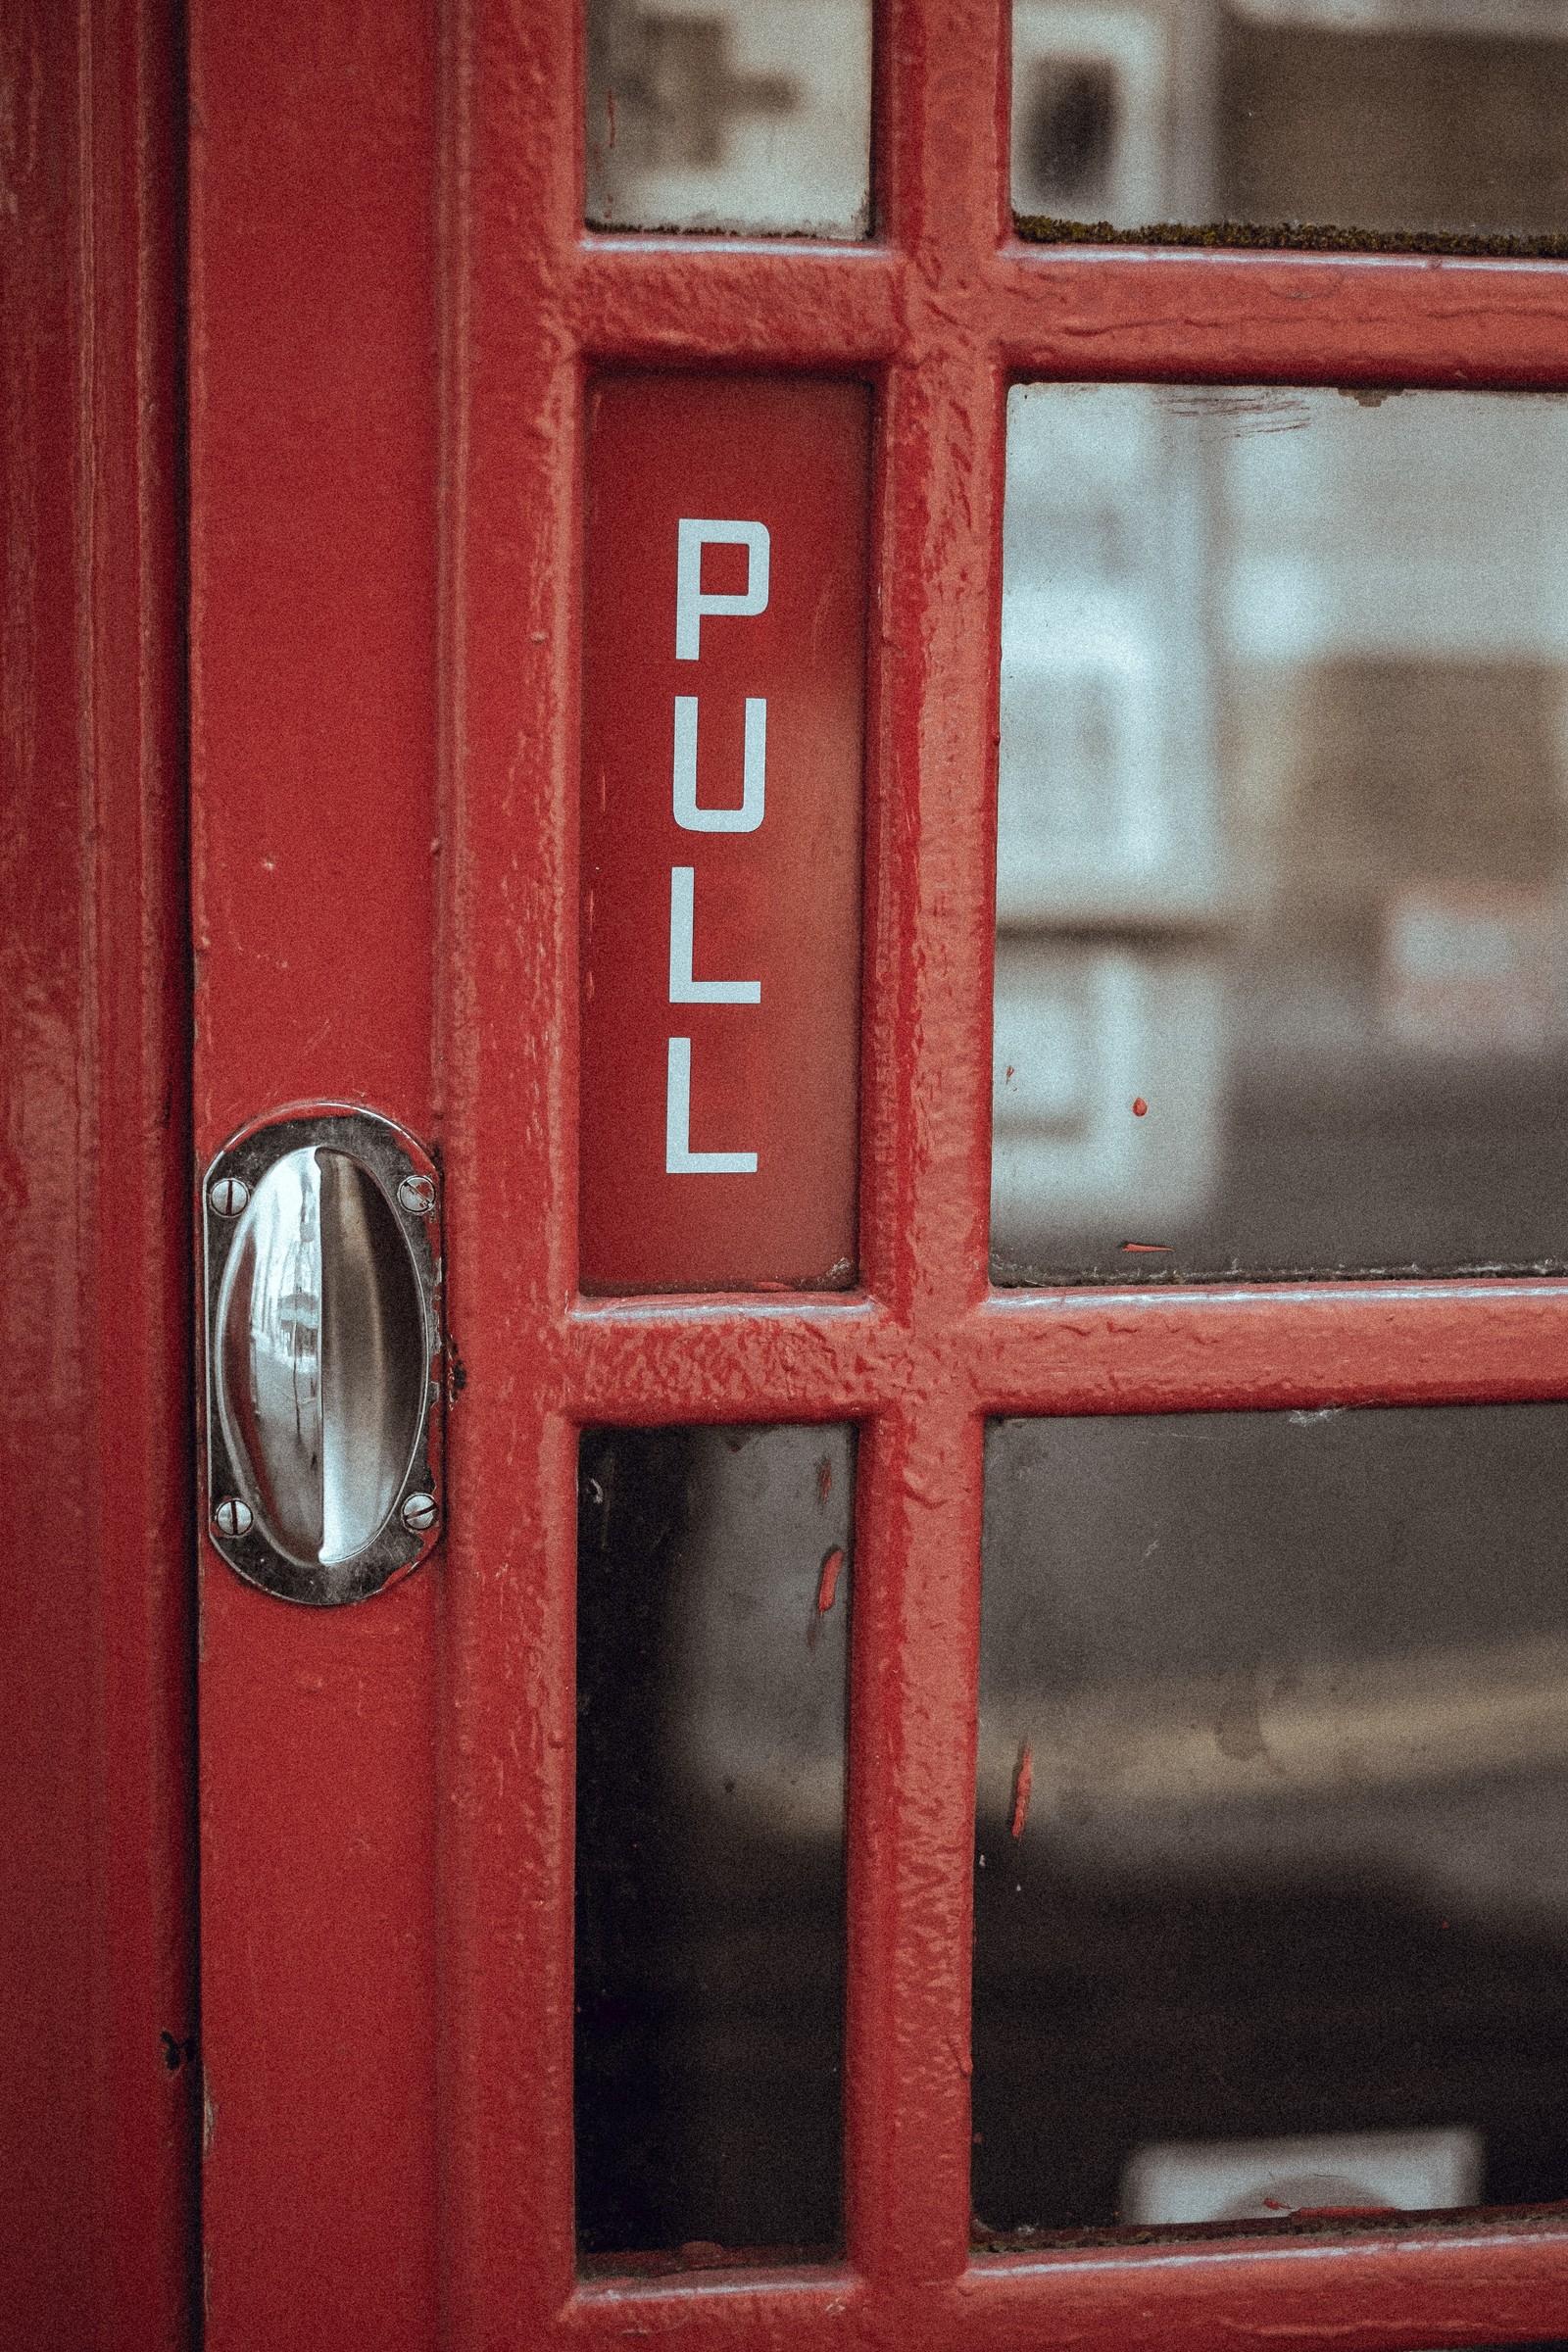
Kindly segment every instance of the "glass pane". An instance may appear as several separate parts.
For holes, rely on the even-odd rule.
[[[1464,239],[1550,239],[1568,233],[1568,13],[1558,0],[1014,0],[1012,202],[1041,230],[1078,222],[1125,232],[1163,222],[1260,224],[1297,234],[1311,225]]]
[[[588,0],[587,217],[592,227],[781,232],[851,238],[869,233],[870,0]]]
[[[665,2252],[665,2267],[711,2268],[753,2250],[826,2255],[839,2243],[844,1952],[843,1762],[854,1453],[853,1430],[839,1426],[588,1431],[580,1442],[576,1964],[576,2157],[578,2239],[590,2269],[627,2268],[626,2256]]]
[[[1292,2212],[1546,2201],[1568,2196],[1568,1609],[1562,1502],[1568,1406],[1018,1421],[992,1427],[986,1460],[974,1994],[974,2206],[992,2230],[1281,2218]]]
[[[1568,1265],[1568,403],[1533,396],[1228,391],[1117,386],[1017,386],[1009,403],[1003,622],[992,1230],[998,1280]]]

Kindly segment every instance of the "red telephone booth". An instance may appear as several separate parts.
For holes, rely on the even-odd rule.
[[[1554,2198],[1458,2195],[1415,2221],[1304,2191],[1280,2223],[972,2227],[976,1793],[1003,1768],[1007,1855],[1046,1787],[1044,1738],[982,1717],[981,1553],[988,1428],[1547,1404],[1568,1397],[1568,1290],[1548,1247],[1448,1271],[1164,1275],[1165,1233],[1116,1230],[1114,1264],[994,1281],[990,1237],[1003,602],[1009,391],[1020,384],[1513,394],[1568,391],[1568,262],[1436,237],[1158,239],[1015,229],[1013,41],[1000,7],[891,0],[875,12],[870,234],[809,237],[585,229],[585,30],[566,5],[164,10],[21,11],[7,30],[8,752],[23,786],[8,816],[13,1611],[8,2303],[18,2343],[287,2345],[1497,2345],[1568,2334],[1568,2237]],[[825,1804],[842,1846],[836,2245],[740,2251],[705,2231],[590,2260],[580,2226],[580,1752],[631,1787],[637,1752],[581,1726],[578,1530],[604,1502],[602,1433],[683,1434],[678,1479],[761,1428],[801,1431],[823,1511],[796,1650],[847,1658],[848,1704]],[[363,1156],[366,1111],[404,1139],[367,1196],[427,1343],[376,1527],[404,1528],[352,1607],[289,1606],[270,1589],[248,1504],[222,1378],[241,1216],[291,1150]],[[1396,1026],[1448,1023],[1420,943],[1483,918],[1452,894],[1403,907]],[[1113,116],[1093,57],[1073,83],[1020,49],[1042,119],[1090,156]],[[1162,956],[1208,916],[1126,916]],[[760,67],[726,85],[759,121],[785,103]],[[709,1752],[744,1780],[748,1726],[724,1719]],[[1124,1107],[1177,1155],[1153,1083]],[[1063,204],[1057,148],[1029,166]],[[1244,80],[1266,7],[1235,36]]]

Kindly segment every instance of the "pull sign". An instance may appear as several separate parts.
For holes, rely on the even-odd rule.
[[[589,406],[581,943],[580,1285],[589,1292],[849,1285],[855,1270],[869,398],[863,387],[841,383],[645,377],[598,379]]]

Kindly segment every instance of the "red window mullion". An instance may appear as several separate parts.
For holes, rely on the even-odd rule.
[[[745,1410],[754,1419],[855,1418],[900,1396],[909,1356],[905,1332],[885,1307],[854,1296],[846,1301],[782,1304],[774,1299],[724,1298],[688,1302],[662,1298],[640,1306],[618,1301],[606,1313],[600,1300],[573,1313],[568,1330],[570,1393],[606,1420],[632,1426],[662,1426]]]
[[[1484,2225],[1478,2230],[1437,2228],[1370,2232],[1357,2240],[1304,2239],[1288,2248],[1262,2240],[1121,2248],[1037,2259],[996,2258],[977,2263],[962,2282],[943,2343],[957,2352],[1034,2352],[1059,2342],[1097,2352],[1277,2352],[1286,2343],[1307,2352],[1352,2342],[1363,2352],[1415,2352],[1420,2346],[1510,2344],[1561,2330],[1565,2249],[1558,2231]]]
[[[978,268],[997,244],[1004,172],[1005,13],[986,7],[888,10],[881,51],[888,236],[905,257],[905,347],[884,379],[875,641],[862,1152],[862,1279],[890,1307],[907,1353],[899,1390],[861,1431],[850,1747],[850,1913],[846,2163],[849,2259],[869,2280],[868,2321],[929,2334],[934,2290],[961,2277],[968,2258],[970,1924],[983,1427],[960,1376],[956,1341],[986,1290],[989,1202],[989,1048],[995,847],[991,750],[996,724],[1004,406],[989,339],[965,319]]]
[[[957,2279],[967,2261],[969,2206],[969,2001],[982,1425],[949,1384],[936,1384],[863,1425],[858,1456],[856,1615],[851,1678],[846,2173],[849,2260],[870,2282],[873,2306],[929,2328],[931,2314],[916,2292]]]
[[[1561,389],[1568,377],[1561,315],[1561,263],[1400,255],[1032,246],[1009,238],[949,270],[942,313],[926,311],[920,289],[929,266],[888,247],[749,245],[652,237],[599,238],[561,257],[569,326],[587,356],[654,366],[873,368],[910,350],[925,318],[931,334],[981,336],[1010,373],[1037,377]]]
[[[904,345],[908,270],[903,256],[886,248],[682,239],[650,233],[618,238],[597,233],[560,258],[569,288],[565,317],[584,361],[656,368],[707,366],[732,370],[797,368],[841,373],[877,368]]]
[[[1032,247],[1010,239],[996,260],[991,277],[991,329],[1011,372],[1039,377],[1560,390],[1568,380],[1561,263],[1400,255],[1214,250]]]
[[[1327,1404],[1433,1404],[1544,1400],[1568,1395],[1568,1293],[1559,1282],[1516,1281],[1320,1283],[1302,1287],[1236,1286],[1229,1290],[1077,1293],[995,1298],[972,1319],[967,1333],[973,1378],[990,1410],[1000,1413],[1168,1412],[1227,1408],[1280,1409]]]

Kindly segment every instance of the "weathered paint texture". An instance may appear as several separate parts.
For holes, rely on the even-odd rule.
[[[877,236],[863,248],[585,235],[573,12],[457,0],[438,25],[409,0],[368,13],[198,1],[193,11],[193,552],[199,1143],[288,1096],[360,1094],[440,1141],[446,1169],[451,1315],[466,1376],[450,1424],[450,1538],[441,1560],[381,1603],[304,1623],[209,1568],[203,1702],[208,2026],[214,2123],[207,2180],[212,2344],[429,2343],[543,2346],[679,2332],[683,2344],[1236,2347],[1488,2343],[1568,2329],[1568,2241],[1554,2222],[978,2258],[969,2249],[968,1968],[982,1426],[988,1413],[1564,1395],[1568,1387],[1568,1293],[1546,1282],[992,1298],[986,1290],[993,824],[1004,402],[1008,375],[1568,387],[1568,280],[1552,261],[1023,245],[1005,208],[1005,14],[991,0],[890,0],[878,19]],[[874,391],[858,1250],[861,1290],[839,1299],[576,1298],[579,696],[584,381],[597,367],[852,377]],[[858,1422],[846,2096],[848,2259],[842,2271],[577,2284],[571,2200],[574,1433],[585,1422],[806,1418]]]
[[[0,2085],[0,2339],[39,2352],[186,2345],[195,2323],[197,2044],[193,1896],[192,1559],[188,1511],[188,1250],[177,405],[178,58],[173,11],[147,0],[117,6],[19,6],[0,13],[0,463],[4,562],[0,618],[0,1055],[5,1109],[0,1141],[0,1446],[8,1551],[0,1622],[6,1696],[0,1714],[0,1974],[7,2040]]]
[[[435,23],[419,8],[277,10],[220,5],[193,12],[191,63],[191,824],[195,991],[194,1137],[198,1166],[244,1122],[291,1101],[360,1102],[431,1135],[435,795],[436,350],[434,150],[438,83]],[[206,1549],[200,1695],[204,2057],[213,2123],[203,2175],[208,2345],[422,2349],[437,2332],[435,1685],[439,1559],[368,1604],[324,1612],[292,1607],[244,1585]]]
[[[485,1305],[463,1322],[470,1384],[453,1433],[460,1492],[447,1585],[456,1728],[446,1747],[452,2310],[466,2340],[603,2340],[677,2327],[691,2344],[938,2343],[1234,2346],[1486,2341],[1568,2324],[1568,2247],[1551,2229],[1169,2253],[970,2259],[967,1997],[981,1433],[987,1412],[1562,1392],[1568,1373],[1568,1298],[1550,1285],[1361,1286],[1277,1293],[991,1299],[986,1287],[991,898],[1004,400],[1010,373],[1352,382],[1568,384],[1564,274],[1553,266],[1241,252],[1050,251],[1013,242],[1006,205],[1004,11],[906,0],[879,17],[878,239],[865,249],[583,235],[579,225],[575,42],[566,23],[475,5],[457,34],[451,225],[449,662],[463,686],[448,781],[446,1102],[454,1295]],[[562,1011],[574,998],[581,384],[591,365],[854,374],[875,385],[859,1250],[863,1294],[835,1301],[573,1301],[576,1078]],[[844,2274],[574,2287],[569,2180],[572,1427],[578,1421],[797,1418],[804,1411],[861,1423],[851,1766],[846,2268]]]

